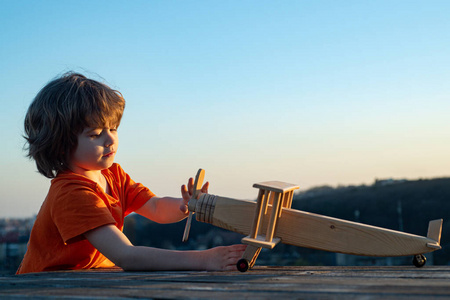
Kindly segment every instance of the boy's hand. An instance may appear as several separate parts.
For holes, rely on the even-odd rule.
[[[205,250],[205,251],[199,255],[203,255],[201,262],[202,266],[207,270],[215,271],[218,270],[236,270],[236,264],[245,252],[247,245],[237,244],[238,245],[225,246],[221,246]]]
[[[188,203],[192,196],[194,191],[194,180],[193,178],[189,178],[187,187],[186,185],[182,185],[181,188],[182,200],[182,204],[180,205],[180,209],[184,214],[188,214]],[[200,193],[198,197],[202,194],[204,193],[208,193],[209,183],[210,182],[206,182],[203,186]]]

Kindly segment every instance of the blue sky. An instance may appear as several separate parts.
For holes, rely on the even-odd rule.
[[[206,169],[206,179],[211,181],[210,193],[243,199],[256,198],[252,183],[277,179],[297,184],[303,189],[321,185],[371,184],[377,178],[432,178],[450,175],[450,131],[448,117],[450,110],[450,1],[112,1],[20,1],[0,0],[0,90],[1,112],[0,198],[2,203],[1,217],[31,216],[37,212],[49,188],[49,181],[36,173],[34,163],[25,158],[22,123],[27,107],[41,87],[57,75],[71,69],[105,82],[122,93],[128,102],[119,132],[120,145],[116,160],[137,181],[142,182],[159,195],[179,195],[179,186],[200,167]]]

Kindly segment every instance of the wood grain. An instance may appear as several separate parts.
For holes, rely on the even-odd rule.
[[[426,266],[419,269],[412,266],[386,267],[321,267],[317,266],[295,267],[263,267],[257,266],[247,273],[241,273],[237,271],[219,272],[124,272],[119,269],[114,271],[100,270],[49,272],[0,277],[0,299],[128,299],[132,298],[159,299],[326,299],[395,299],[401,300],[450,299],[450,266]]]
[[[281,238],[281,242],[296,246],[349,254],[371,256],[403,256],[420,254],[437,250],[432,247],[427,247],[427,243],[437,243],[432,239],[416,235],[334,218],[291,209],[283,208],[282,216],[278,221],[275,237]],[[240,200],[217,196],[212,220],[212,224],[219,227],[249,236],[256,209],[256,202]],[[267,226],[267,217],[261,226],[264,231]],[[270,205],[268,215],[272,209]]]

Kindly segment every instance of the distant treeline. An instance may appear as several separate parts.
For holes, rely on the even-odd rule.
[[[409,181],[404,180],[398,181],[389,180],[377,181],[371,186],[354,186],[333,188],[328,186],[317,187],[295,195],[292,208],[324,215],[424,236],[427,234],[428,222],[435,219],[444,219],[441,244],[444,249],[434,252],[434,265],[445,265],[450,264],[450,192],[450,178],[433,179]],[[207,224],[196,222],[192,224],[189,241],[186,245],[181,242],[185,222],[166,225],[157,224],[146,220],[136,215],[126,218],[125,232],[136,245],[141,245],[177,249],[192,249],[210,247],[223,244],[239,243],[242,236]],[[327,252],[284,245],[278,245],[266,255],[264,251],[260,254],[261,260],[272,258],[276,256],[280,259],[274,263],[285,261],[290,265],[294,260],[296,264],[335,264],[335,259]],[[302,230],[302,228],[294,228],[291,230]]]

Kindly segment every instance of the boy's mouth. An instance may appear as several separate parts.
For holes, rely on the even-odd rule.
[[[114,155],[115,153],[116,152],[112,151],[102,156],[106,158]]]

